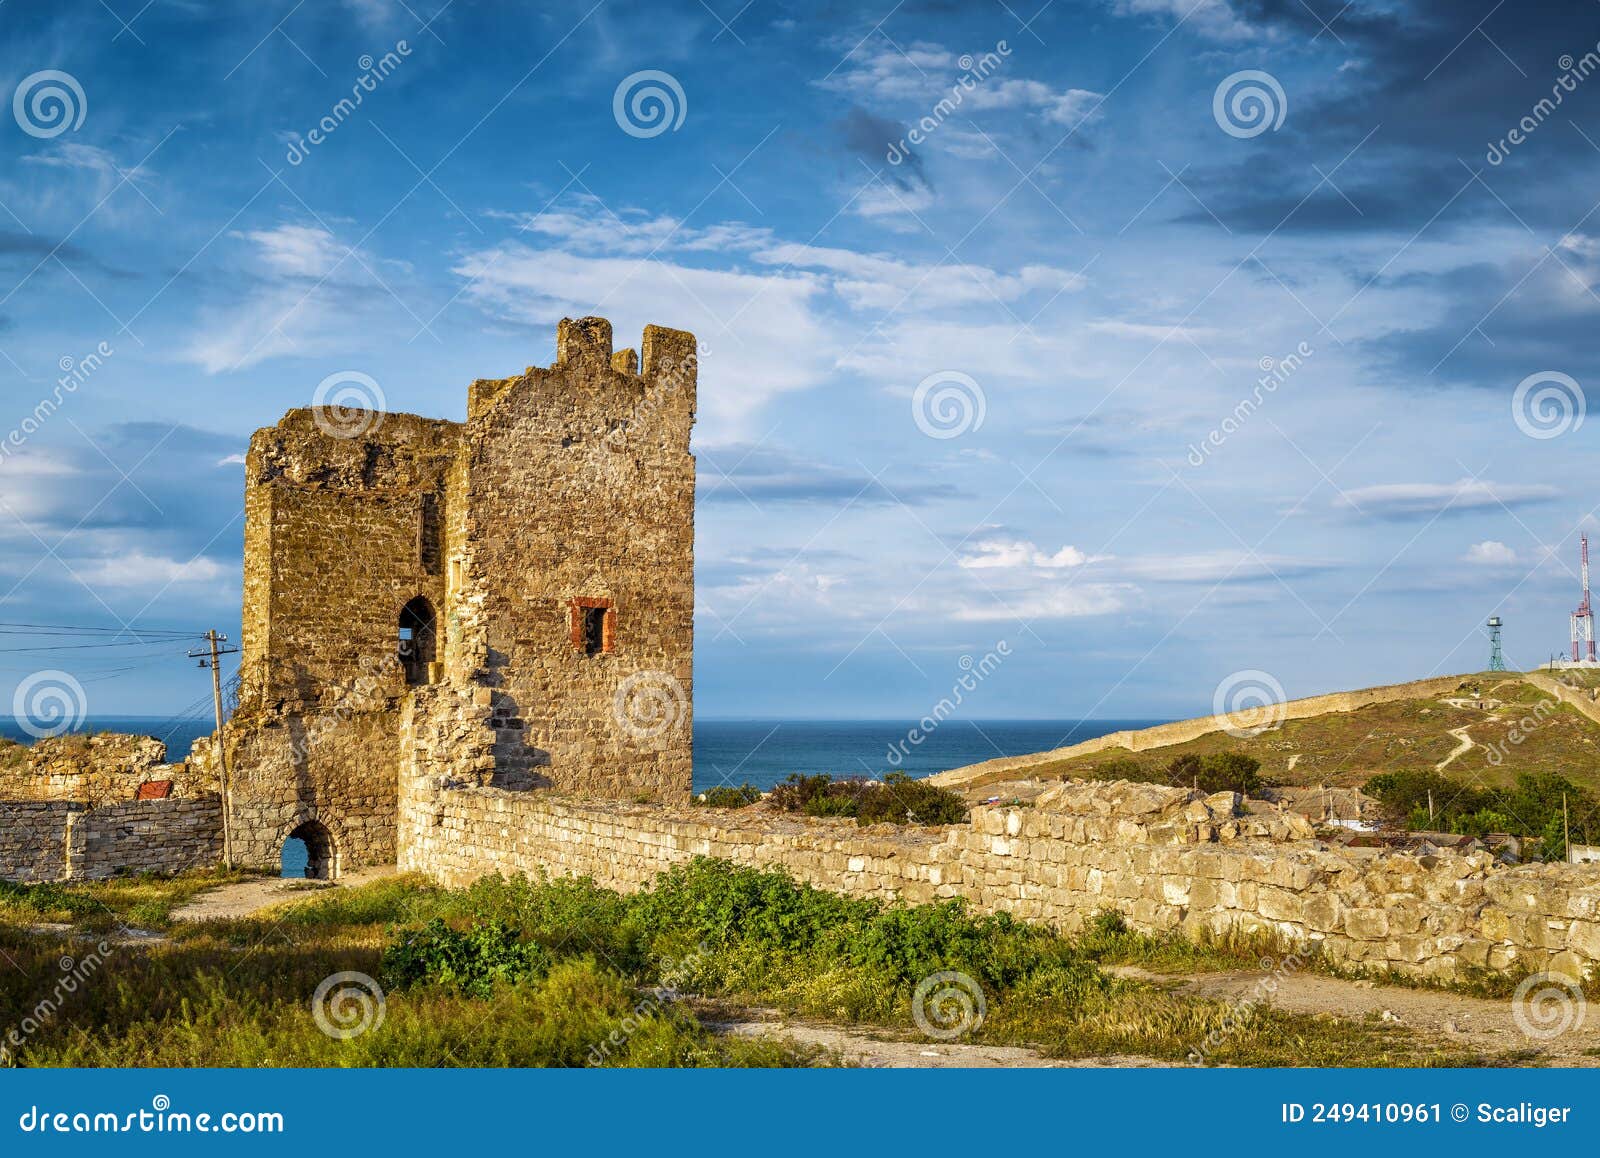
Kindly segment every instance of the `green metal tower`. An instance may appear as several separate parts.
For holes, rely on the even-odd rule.
[[[1492,616],[1487,623],[1491,645],[1491,655],[1487,670],[1497,672],[1507,670],[1502,652],[1501,637],[1502,620],[1497,616]]]

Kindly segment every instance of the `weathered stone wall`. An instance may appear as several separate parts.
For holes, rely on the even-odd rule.
[[[66,876],[73,879],[102,879],[133,872],[176,873],[190,868],[214,866],[222,856],[222,817],[220,796],[208,795],[203,797],[135,802],[71,813],[66,828]]]
[[[0,743],[0,800],[74,801],[99,806],[133,800],[140,785],[151,780],[173,780],[173,796],[191,796],[215,789],[216,785],[201,771],[182,764],[168,764],[166,744],[152,737],[107,733],[89,735],[73,734],[41,739],[30,745]]]
[[[445,480],[459,446],[460,424],[408,415],[302,409],[289,412],[278,425],[255,432],[248,454],[245,541],[246,603],[241,663],[241,710],[317,710],[334,698],[362,664],[385,661],[396,652],[399,610],[416,595],[427,598],[438,615],[444,612],[442,565],[435,555],[424,558],[424,509],[441,512]],[[397,696],[404,687],[403,672],[391,664],[392,685]]]
[[[65,801],[0,801],[0,879],[27,882],[58,880],[66,875],[66,834],[69,817],[84,811],[87,805]]]
[[[459,563],[463,637],[448,657],[453,679],[491,687],[497,771],[503,777],[589,795],[686,801],[691,790],[690,705],[692,690],[694,461],[688,449],[695,404],[696,348],[693,335],[652,326],[645,329],[642,365],[632,349],[613,353],[610,323],[589,317],[559,325],[556,364],[512,379],[474,383],[469,404],[464,522]],[[609,604],[603,652],[587,655],[574,636],[574,601]]]
[[[142,871],[170,873],[217,864],[222,854],[222,815],[219,795],[208,794],[189,798],[128,802],[99,808],[68,801],[0,802],[0,879],[32,882],[68,879],[98,879]]]
[[[1175,745],[1230,728],[1257,727],[1257,720],[1248,711],[1230,715],[1212,715],[1134,730],[1120,731],[1050,751],[998,758],[936,774],[929,781],[945,787],[975,786],[1026,776],[1031,767],[1115,749],[1138,752]],[[1449,676],[1395,685],[1389,685],[1291,700],[1263,710],[1279,721],[1354,711],[1367,706],[1436,695],[1456,689],[1467,676]],[[1508,679],[1525,678],[1513,673]],[[1259,723],[1270,722],[1264,716]]]
[[[976,808],[970,824],[932,830],[859,829],[849,822],[596,801],[478,787],[408,786],[401,809],[401,864],[459,886],[490,872],[588,875],[609,886],[636,889],[665,868],[702,855],[758,866],[781,866],[802,880],[843,893],[918,903],[962,895],[980,912],[1003,911],[1072,931],[1099,909],[1117,909],[1138,930],[1206,935],[1265,933],[1323,952],[1337,961],[1424,976],[1448,975],[1464,967],[1592,969],[1600,959],[1600,877],[1578,865],[1501,867],[1485,854],[1416,856],[1363,850],[1337,851],[1311,839],[1308,822],[1292,815],[1239,816],[1232,793],[1210,797],[1160,786],[1073,782],[1056,787],[1030,808]]]

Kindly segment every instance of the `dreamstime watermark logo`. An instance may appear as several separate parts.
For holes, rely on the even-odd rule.
[[[343,439],[357,438],[377,430],[383,422],[386,400],[383,390],[372,377],[359,371],[345,370],[329,375],[320,382],[313,395],[314,421],[318,428],[330,436]]]
[[[1583,389],[1573,377],[1557,371],[1547,370],[1532,374],[1523,379],[1514,390],[1511,403],[1512,416],[1519,430],[1530,438],[1548,440],[1581,428],[1586,414],[1586,398]]]
[[[644,425],[687,386],[692,386],[697,378],[700,360],[710,353],[710,348],[704,343],[697,343],[696,348],[681,360],[671,359],[664,361],[654,377],[646,393],[626,418],[606,433],[601,442],[611,451],[622,451],[630,434]]]
[[[1562,73],[1551,87],[1551,97],[1540,98],[1505,136],[1496,142],[1490,142],[1485,157],[1491,166],[1499,166],[1515,147],[1525,142],[1564,101],[1565,96],[1575,92],[1579,85],[1600,68],[1600,43],[1575,61],[1571,54],[1564,54],[1556,61]]]
[[[1542,699],[1534,705],[1531,713],[1514,722],[1508,730],[1504,742],[1496,741],[1483,745],[1486,762],[1497,767],[1503,764],[1512,747],[1518,746],[1542,726],[1548,716],[1556,713],[1561,707],[1560,701],[1553,699]]]
[[[949,695],[941,699],[928,714],[918,721],[918,725],[908,730],[905,738],[889,745],[886,755],[887,762],[892,766],[898,768],[906,756],[930,737],[964,703],[965,694],[973,691],[1000,667],[1004,660],[1012,654],[1008,640],[1001,640],[977,661],[969,654],[962,655],[958,663],[964,674],[957,679]]]
[[[680,1000],[682,987],[693,977],[711,950],[702,942],[689,954],[680,960],[669,957],[663,958],[661,965],[660,984],[647,992],[645,996],[601,1043],[591,1047],[588,1054],[589,1065],[599,1066],[611,1057],[613,1053],[622,1050],[638,1031],[651,1019]]]
[[[913,146],[920,145],[962,106],[968,93],[975,91],[981,82],[989,77],[1011,53],[1008,42],[1000,40],[993,51],[986,52],[976,59],[970,54],[963,54],[957,62],[962,74],[951,87],[948,95],[941,98],[930,111],[908,130],[906,137],[889,144],[885,159],[892,165],[901,165],[911,154]]]
[[[1316,351],[1306,342],[1301,341],[1292,353],[1277,359],[1267,356],[1262,357],[1258,364],[1262,374],[1251,394],[1239,400],[1229,415],[1197,444],[1191,443],[1188,448],[1187,460],[1191,466],[1199,467],[1204,464],[1212,452],[1243,427],[1246,422],[1263,404],[1267,397],[1275,393]]]
[[[18,1022],[9,1028],[0,1044],[0,1065],[14,1064],[14,1051],[22,1047],[28,1039],[52,1022],[68,1000],[98,972],[111,952],[111,944],[103,939],[87,953],[76,959],[69,955],[63,955],[58,962],[59,975],[52,991],[26,1012]]]
[[[1247,739],[1277,727],[1286,717],[1285,691],[1280,682],[1268,672],[1251,669],[1232,673],[1219,683],[1213,696],[1213,715],[1223,719],[1223,731],[1234,738]]]
[[[1571,977],[1555,972],[1544,972],[1531,975],[1518,984],[1512,998],[1512,1012],[1515,1023],[1524,1035],[1534,1040],[1550,1040],[1582,1027],[1586,1014],[1586,1000],[1580,984]]]
[[[347,1040],[380,1028],[385,1019],[386,1001],[382,988],[371,976],[358,971],[341,971],[326,978],[318,985],[312,997],[311,1006],[315,1023],[324,1034],[336,1040]]]
[[[362,104],[366,96],[374,92],[413,51],[406,40],[398,40],[392,50],[375,60],[370,54],[362,55],[357,62],[361,73],[352,84],[349,97],[342,98],[305,134],[295,134],[289,138],[286,159],[291,166],[298,166],[310,155],[311,149],[325,142]]]
[[[1259,964],[1264,975],[1246,993],[1229,1000],[1221,1023],[1207,1035],[1200,1045],[1188,1052],[1188,1060],[1193,1064],[1202,1063],[1233,1034],[1248,1025],[1257,1007],[1269,1001],[1284,980],[1300,970],[1305,963],[1305,957],[1298,953],[1290,953],[1280,958],[1262,957]]]
[[[658,70],[642,70],[625,77],[616,88],[613,99],[613,113],[617,124],[628,135],[643,139],[653,138],[670,130],[676,132],[684,123],[687,113],[687,97],[679,81],[671,74]]]
[[[87,111],[87,100],[84,90],[75,77],[60,70],[43,70],[25,77],[14,91],[13,112],[18,125],[25,133],[40,139],[54,138],[69,130],[76,131],[84,122]]]
[[[933,973],[923,979],[913,992],[912,1013],[914,1022],[923,1034],[936,1040],[951,1041],[981,1029],[987,1009],[984,991],[979,983],[967,973],[952,970]]]
[[[53,1110],[32,1105],[19,1116],[17,1127],[26,1134],[145,1134],[285,1133],[284,1115],[277,1111],[192,1112],[172,1109],[172,1099],[164,1093],[151,1098],[150,1107],[119,1113],[99,1107],[91,1111]]]
[[[21,729],[35,739],[47,739],[75,730],[86,717],[88,708],[85,690],[76,678],[64,671],[52,669],[33,673],[18,683],[13,696],[12,715]]]
[[[929,437],[943,440],[954,438],[981,428],[986,415],[986,395],[974,378],[960,371],[942,370],[925,377],[915,389],[912,398],[912,414],[918,429]]]
[[[57,361],[61,373],[51,394],[38,400],[32,409],[0,442],[0,464],[4,463],[13,451],[21,448],[62,406],[68,397],[74,394],[114,354],[114,347],[102,340],[91,352],[78,358],[66,354]]]
[[[1241,139],[1254,138],[1269,130],[1275,131],[1283,124],[1287,110],[1287,97],[1281,85],[1270,73],[1259,70],[1241,70],[1230,75],[1221,81],[1214,92],[1212,111],[1215,121],[1226,134]]]
[[[631,673],[618,685],[613,702],[613,714],[618,726],[636,739],[644,740],[656,738],[682,726],[688,714],[688,696],[680,681],[670,673],[656,669]]]

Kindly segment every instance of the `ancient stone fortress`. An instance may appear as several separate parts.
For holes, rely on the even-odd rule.
[[[692,334],[647,327],[640,352],[613,349],[610,322],[587,318],[559,323],[555,365],[470,385],[465,424],[367,411],[298,410],[253,437],[247,458],[244,608],[239,706],[222,735],[230,784],[229,836],[237,863],[275,869],[288,836],[305,839],[317,875],[396,862],[401,782],[418,776],[501,789],[684,802],[692,784],[689,702],[692,659],[694,464],[689,447],[696,397],[697,355]]]
[[[1472,968],[1593,970],[1600,961],[1600,878],[1591,866],[1502,866],[1485,853],[1413,855],[1384,848],[1341,848],[1319,840],[1307,818],[1238,799],[1143,784],[1055,783],[1024,804],[975,806],[967,823],[915,829],[690,806],[694,463],[689,451],[698,359],[691,334],[649,327],[640,351],[613,351],[610,324],[594,318],[560,323],[554,365],[471,385],[465,423],[326,407],[294,411],[253,438],[247,460],[245,590],[239,705],[219,737],[200,741],[186,764],[167,764],[161,744],[130,737],[67,737],[0,754],[0,878],[48,880],[215,864],[228,846],[236,863],[275,872],[286,839],[305,840],[314,876],[391,863],[458,885],[490,872],[580,874],[628,890],[697,855],[785,869],[803,881],[850,894],[917,902],[964,896],[975,908],[1074,929],[1099,910],[1117,909],[1135,929],[1205,935],[1264,932],[1341,961],[1433,977]],[[1216,730],[1217,717],[1091,740],[1095,750],[1141,750]],[[1348,710],[1417,693],[1417,684],[1290,702],[1279,719]],[[997,762],[940,778],[1008,778],[1056,753]]]

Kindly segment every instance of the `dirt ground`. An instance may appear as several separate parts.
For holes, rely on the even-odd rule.
[[[1170,1065],[1164,1061],[1132,1055],[1064,1060],[1047,1058],[1032,1049],[960,1042],[942,1042],[898,1036],[889,1031],[800,1021],[774,1010],[722,1009],[717,1013],[698,1011],[702,1022],[715,1032],[745,1037],[785,1037],[803,1045],[816,1045],[834,1054],[847,1065],[871,1068],[1145,1068]]]
[[[396,874],[394,867],[379,867],[350,872],[336,882],[300,879],[264,877],[222,886],[199,894],[185,905],[173,910],[172,919],[180,921],[198,921],[249,917],[262,910],[284,902],[330,889],[363,885]]]
[[[1488,1055],[1518,1052],[1530,1054],[1529,1064],[1592,1067],[1600,1063],[1600,1010],[1588,1010],[1581,1000],[1556,1009],[1548,1023],[1529,1017],[1534,1030],[1570,1019],[1564,1032],[1548,1039],[1529,1035],[1517,1023],[1512,998],[1484,999],[1435,990],[1382,985],[1303,973],[1272,976],[1277,987],[1268,1000],[1278,1009],[1311,1015],[1330,1014],[1347,1020],[1373,1017],[1408,1028],[1426,1038],[1451,1043]],[[1233,1001],[1252,1000],[1265,975],[1256,970],[1182,976],[1158,974],[1136,967],[1115,967],[1111,972],[1161,985],[1175,992]]]

